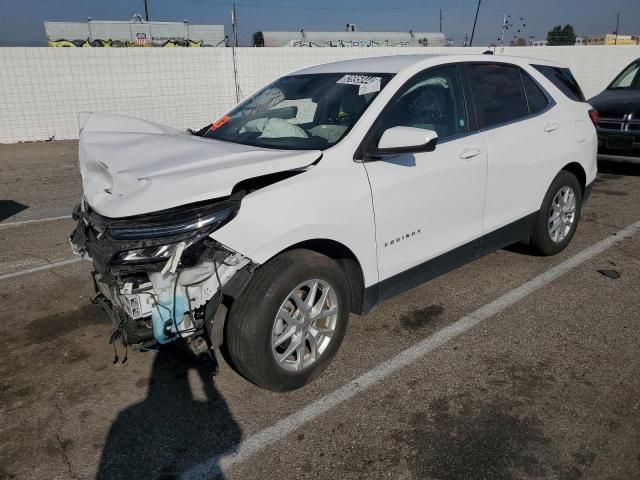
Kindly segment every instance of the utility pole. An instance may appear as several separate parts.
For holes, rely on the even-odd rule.
[[[236,55],[236,48],[238,47],[237,24],[237,18],[236,5],[234,1],[232,12],[231,10],[232,24],[233,34],[232,53],[234,73],[235,92],[236,98],[236,102],[239,103],[241,98],[241,94],[240,87],[238,81],[238,73]]]
[[[439,12],[439,32],[442,33],[442,9],[440,9]]]
[[[501,33],[500,41],[502,52],[504,51],[504,39],[505,31],[508,27],[507,14],[503,15],[503,21]]]
[[[474,21],[473,27],[471,35],[471,40],[470,38],[469,46],[472,46],[473,42],[476,25],[480,8],[481,4],[481,0],[478,0],[478,3]]]
[[[149,0],[144,0],[144,4],[145,20],[146,21],[148,22],[149,20],[148,1]]]
[[[619,27],[620,13],[617,13],[616,27],[615,34],[615,45],[617,45],[618,34],[619,32]]]
[[[464,37],[463,47],[466,47],[468,44],[468,32],[465,32]]]
[[[233,45],[234,47],[238,47],[237,23],[237,16],[236,5],[234,1],[233,5],[233,9],[231,13],[232,17],[233,40]]]
[[[513,23],[514,20],[511,15],[506,15],[506,13],[503,17],[503,21],[502,26],[501,35],[499,39],[501,47],[501,53],[505,52],[504,51],[505,35],[506,31],[511,29],[511,33],[517,32],[517,34],[512,36],[514,40],[510,41],[512,45],[517,45],[517,40],[519,40],[518,34],[522,33],[522,29],[527,26],[523,17],[519,17],[521,24],[519,25]],[[516,27],[520,27],[519,29]]]

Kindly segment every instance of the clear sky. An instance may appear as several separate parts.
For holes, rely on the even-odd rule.
[[[240,42],[243,46],[251,42],[251,33],[260,30],[287,30],[296,31],[304,27],[308,31],[319,30],[324,31],[343,30],[346,23],[356,23],[360,31],[439,31],[439,9],[443,10],[443,31],[459,45],[467,32],[471,31],[478,0],[237,0]],[[486,45],[496,40],[500,32],[503,14],[511,14],[517,24],[526,23],[522,30],[523,36],[535,35],[537,39],[546,39],[546,33],[553,25],[571,23],[579,35],[599,34],[615,31],[616,13],[621,12],[620,34],[640,34],[640,0],[482,0],[474,44]],[[144,13],[143,0],[0,0],[0,45],[45,45],[43,21],[84,21],[89,17],[95,20],[129,20],[134,13]],[[230,18],[231,0],[149,0],[150,20],[167,21],[181,21],[186,18],[192,23],[224,24],[227,35],[231,34]]]

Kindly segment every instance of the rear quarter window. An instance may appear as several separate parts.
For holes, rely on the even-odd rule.
[[[585,98],[579,85],[571,72],[568,68],[564,68],[534,64],[532,66],[541,73],[569,98],[572,100],[580,102],[585,102]]]
[[[535,114],[544,110],[549,105],[549,100],[547,96],[536,83],[526,72],[522,71],[521,74],[529,108],[530,114]]]

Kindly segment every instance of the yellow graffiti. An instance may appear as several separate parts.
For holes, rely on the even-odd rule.
[[[76,45],[72,42],[68,40],[63,40],[53,41],[49,40],[48,42],[48,46],[51,47],[76,47]]]

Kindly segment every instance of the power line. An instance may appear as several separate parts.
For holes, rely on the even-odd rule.
[[[241,7],[269,9],[312,11],[321,10],[334,11],[339,8],[341,10],[349,10],[360,11],[364,8],[361,6],[349,7],[351,6],[319,6],[271,4],[261,4],[240,2],[236,2],[236,7]],[[408,9],[424,10],[426,5],[419,5],[413,4],[404,6],[376,7],[367,7],[367,13],[376,12],[395,11],[402,12]],[[458,0],[458,2],[441,3],[429,5],[430,8],[442,8],[447,7],[462,8],[467,2],[464,0]],[[228,4],[228,2],[215,0],[186,0],[192,3],[223,5]],[[448,13],[448,17],[461,18],[466,18],[467,16],[461,13],[453,14]]]
[[[319,10],[329,10],[334,11],[338,8],[341,10],[362,10],[363,6],[356,7],[342,6],[338,7],[332,6],[333,7],[323,6],[312,6],[292,5],[258,4],[239,2],[238,1],[237,6],[257,8],[274,9]],[[405,5],[407,6],[387,7],[371,7],[367,10],[398,10],[417,9],[424,10],[425,6],[423,5]],[[190,0],[193,1],[200,1],[198,0]]]

